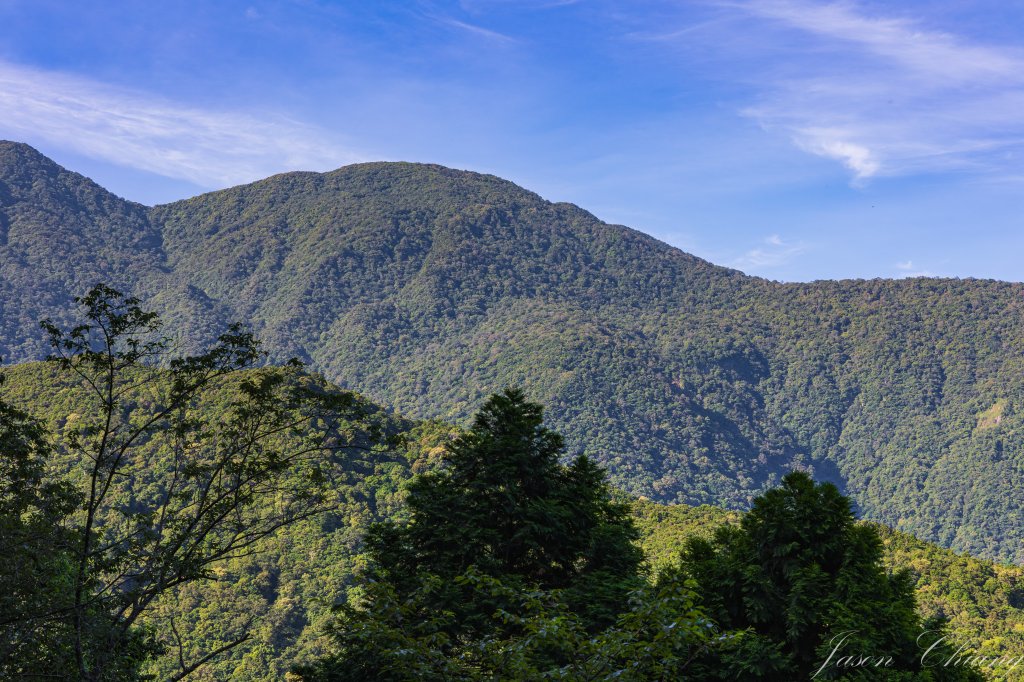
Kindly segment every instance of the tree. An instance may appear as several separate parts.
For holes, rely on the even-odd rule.
[[[395,584],[400,594],[409,577],[426,572],[449,580],[474,566],[481,572],[507,582],[565,591],[569,600],[595,626],[609,624],[637,583],[642,554],[632,541],[637,537],[627,505],[614,500],[601,469],[588,458],[579,456],[568,467],[558,462],[565,449],[561,436],[543,426],[543,407],[527,401],[522,390],[511,388],[488,399],[474,419],[471,429],[449,445],[441,471],[421,475],[408,487],[408,524],[382,523],[369,535],[367,545],[378,576]],[[464,626],[472,626],[480,614],[465,613]]]
[[[5,401],[0,400],[0,678],[8,679],[59,674],[73,666],[73,653],[68,644],[71,632],[64,617],[70,604],[73,532],[63,524],[78,504],[79,497],[69,484],[49,481],[44,468],[50,451],[45,432],[39,423]]]
[[[584,633],[608,628],[628,606],[628,593],[641,586],[641,553],[633,541],[637,535],[626,505],[613,499],[601,469],[582,456],[566,466],[558,462],[564,449],[561,437],[543,426],[542,406],[527,401],[521,389],[509,389],[488,399],[477,415],[470,430],[449,444],[440,470],[419,476],[408,486],[407,523],[386,522],[376,525],[366,537],[370,560],[361,606],[345,608],[335,631],[340,653],[321,667],[321,677],[333,680],[360,661],[362,674],[385,680],[390,671],[372,667],[387,659],[377,649],[392,641],[397,651],[423,634],[444,660],[468,643],[513,636],[525,626],[513,616],[523,607],[518,595],[532,591],[555,592]],[[468,575],[496,582],[502,589],[482,590]]]
[[[922,624],[916,614],[913,586],[907,573],[886,574],[881,567],[881,543],[874,527],[856,524],[848,501],[832,483],[817,484],[803,472],[787,474],[781,486],[759,497],[739,525],[719,528],[712,541],[690,538],[681,557],[683,569],[695,580],[703,608],[722,630],[742,633],[725,646],[709,650],[696,669],[702,679],[890,679],[981,680],[981,675],[971,668],[922,666],[922,656],[940,624]],[[940,660],[945,643],[930,658]]]
[[[327,452],[352,446],[356,435],[349,420],[361,411],[352,393],[326,391],[303,376],[297,362],[285,368],[254,369],[263,357],[253,336],[235,325],[205,354],[171,359],[169,339],[159,336],[160,323],[155,314],[141,310],[136,299],[100,284],[79,300],[86,320],[66,333],[48,321],[42,322],[55,353],[51,360],[76,379],[91,399],[93,409],[70,424],[57,444],[66,459],[79,463],[71,478],[83,490],[73,520],[73,539],[63,550],[67,560],[68,601],[56,611],[68,631],[73,663],[67,676],[83,680],[132,680],[143,660],[165,647],[177,648],[178,680],[249,638],[245,628],[225,643],[190,659],[172,617],[158,629],[143,626],[143,617],[183,584],[213,578],[216,564],[258,550],[262,541],[284,526],[326,510],[331,505]],[[28,442],[42,454],[38,433],[22,428]]]
[[[301,679],[320,682],[361,682],[369,679],[385,682],[440,680],[447,682],[488,682],[549,679],[567,682],[666,682],[682,679],[692,661],[704,650],[716,644],[716,633],[697,605],[693,585],[676,570],[667,570],[655,584],[643,586],[631,593],[627,609],[608,627],[596,632],[587,629],[580,616],[565,603],[562,591],[517,588],[471,568],[454,580],[475,603],[503,602],[492,615],[507,628],[491,635],[453,640],[448,633],[456,616],[451,610],[431,611],[446,584],[436,576],[425,576],[414,591],[399,599],[392,585],[373,582],[365,586],[374,606],[373,612],[346,603],[331,634],[340,653],[294,673]]]

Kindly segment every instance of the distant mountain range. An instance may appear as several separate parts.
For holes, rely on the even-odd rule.
[[[546,403],[551,426],[564,433],[573,453],[585,452],[607,466],[620,487],[653,500],[742,506],[793,466],[840,484],[865,517],[978,556],[1024,562],[1024,417],[1024,285],[997,281],[938,279],[828,281],[783,285],[719,267],[628,228],[606,224],[576,206],[551,202],[500,178],[427,165],[396,163],[359,164],[328,173],[292,173],[154,208],[122,200],[80,175],[67,171],[26,145],[0,142],[0,354],[10,363],[46,355],[38,319],[71,320],[72,298],[100,280],[134,293],[163,315],[169,332],[186,348],[198,347],[236,319],[251,324],[276,361],[297,355],[326,376],[410,417],[462,420],[490,393],[509,383],[524,385],[532,399]]]

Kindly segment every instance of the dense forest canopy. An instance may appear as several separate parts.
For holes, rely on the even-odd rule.
[[[40,358],[45,352],[36,323],[41,317],[67,322],[72,298],[102,280],[130,292],[161,313],[183,350],[203,348],[236,319],[249,320],[275,361],[298,357],[339,385],[359,390],[388,408],[416,418],[466,419],[496,387],[517,383],[547,407],[552,427],[565,435],[568,455],[586,454],[608,469],[616,486],[661,502],[711,503],[741,509],[793,467],[837,483],[864,516],[955,549],[1002,560],[1024,560],[1021,494],[1024,331],[1021,284],[934,278],[777,284],[713,265],[628,228],[605,224],[575,205],[551,203],[502,179],[429,165],[394,163],[359,164],[323,174],[293,173],[151,209],[122,200],[19,143],[0,146],[0,355],[13,362]]]
[[[184,637],[188,656],[217,648],[248,632],[251,638],[196,672],[198,679],[279,679],[295,664],[323,655],[331,645],[325,629],[330,620],[332,607],[342,596],[358,592],[356,577],[368,562],[362,537],[373,522],[405,518],[403,486],[414,473],[436,469],[446,445],[460,430],[440,422],[416,422],[392,417],[366,401],[364,414],[383,432],[394,437],[388,447],[339,453],[332,460],[336,508],[328,513],[287,526],[265,542],[260,552],[217,564],[213,579],[184,585],[143,622],[166,623],[174,619]],[[978,651],[991,656],[1024,656],[1024,570],[954,553],[880,526],[886,567],[910,570],[915,581],[918,608],[923,617],[948,617],[953,636]],[[51,363],[29,363],[5,368],[0,398],[41,420],[41,431],[61,440],[88,409],[90,399],[80,381]],[[641,545],[653,571],[673,563],[689,537],[709,538],[720,525],[739,522],[740,514],[709,506],[662,505],[639,501],[632,504]],[[147,669],[168,678],[178,666],[173,650],[150,663]],[[148,464],[143,470],[159,470],[165,457],[147,443],[137,454]],[[60,474],[75,470],[75,464],[57,450],[49,470]],[[123,492],[152,490],[149,475],[127,479]],[[210,417],[216,418],[227,404],[221,399],[209,403]],[[137,399],[131,392],[125,397],[133,407]],[[152,387],[157,392],[167,389],[166,383]],[[320,379],[310,378],[314,385],[324,385]]]

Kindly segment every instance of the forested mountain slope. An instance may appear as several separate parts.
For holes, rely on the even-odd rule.
[[[198,671],[194,679],[281,680],[295,660],[320,652],[324,622],[336,600],[344,599],[360,562],[362,537],[370,523],[400,514],[403,485],[412,470],[426,468],[454,429],[443,424],[419,423],[389,415],[368,401],[360,400],[362,418],[348,425],[354,429],[379,429],[391,442],[390,446],[338,448],[322,466],[330,477],[332,489],[331,511],[291,523],[251,549],[211,565],[210,580],[189,581],[163,595],[150,606],[139,625],[154,629],[166,650],[149,666],[154,679],[169,680],[178,672],[177,646],[171,636],[173,627],[182,639],[184,659],[191,661],[247,633],[250,640]],[[65,447],[69,434],[97,403],[80,377],[54,363],[27,363],[5,369],[0,399],[24,409],[40,420],[59,446],[49,466],[51,477],[75,482],[80,489],[87,487],[89,462],[70,457]],[[130,507],[136,515],[153,508],[170,481],[174,454],[162,439],[153,437],[132,450],[110,496],[110,507]],[[166,395],[170,376],[163,380],[137,384],[124,395],[123,408],[126,414],[149,415],[156,396]],[[217,399],[203,401],[204,417],[225,420],[230,408],[229,390]],[[103,508],[97,516],[115,525],[119,518],[113,509]],[[262,498],[263,508],[282,504],[279,494]],[[334,389],[315,377],[303,377],[329,391]],[[285,442],[300,443],[299,435],[288,435]],[[312,486],[309,480],[299,480],[298,486]],[[265,370],[248,370],[250,378]]]
[[[0,356],[9,361],[35,358],[45,354],[45,341],[38,322],[48,316],[63,322],[74,309],[71,297],[82,294],[91,283],[101,280],[117,286],[141,290],[154,274],[160,273],[164,259],[158,231],[149,220],[147,207],[120,199],[84,177],[61,168],[26,145],[0,142]]]
[[[286,526],[254,552],[216,564],[211,575],[217,579],[190,582],[159,602],[145,621],[168,638],[168,622],[176,622],[187,654],[211,651],[246,631],[252,638],[197,672],[196,679],[280,680],[294,663],[324,654],[325,626],[333,604],[346,598],[355,585],[355,574],[364,564],[362,537],[371,522],[403,515],[403,484],[415,473],[434,468],[444,446],[458,430],[441,422],[417,422],[387,415],[365,402],[366,424],[373,422],[387,434],[401,437],[390,448],[339,450],[330,462],[338,502],[333,511]],[[956,641],[986,655],[1024,656],[1024,569],[958,555],[903,534],[880,528],[885,545],[885,564],[891,568],[912,570],[920,612],[947,616]],[[0,399],[30,411],[60,443],[92,402],[83,381],[53,363],[28,363],[6,368]],[[662,505],[637,501],[634,514],[649,563],[655,568],[674,561],[687,537],[710,534],[719,525],[738,522],[740,514],[709,506]],[[170,453],[146,444],[136,451],[112,501],[143,510],[164,470],[160,466]],[[126,394],[125,410],[146,412],[160,387],[151,385]],[[51,473],[76,480],[87,463],[70,460],[59,449]],[[149,667],[158,679],[170,679],[177,663],[173,646]],[[212,411],[226,406],[217,401],[209,401]]]
[[[41,356],[34,319],[64,314],[67,299],[101,279],[129,289],[158,310],[185,347],[204,343],[233,319],[249,321],[277,360],[298,355],[331,379],[412,417],[465,418],[488,393],[510,382],[524,385],[531,398],[547,405],[551,426],[565,434],[572,452],[588,452],[609,468],[617,485],[651,499],[744,507],[754,494],[796,465],[842,485],[864,516],[979,556],[1024,561],[1021,469],[1024,462],[1022,285],[992,281],[923,279],[779,284],[713,265],[626,227],[607,225],[576,206],[552,203],[499,178],[426,165],[397,163],[360,164],[324,174],[293,173],[151,209],[120,200],[23,145],[0,144],[0,350],[9,361]]]

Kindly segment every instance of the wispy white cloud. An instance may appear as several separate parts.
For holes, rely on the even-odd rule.
[[[864,145],[847,141],[847,136],[844,132],[833,129],[823,129],[809,128],[802,130],[803,134],[796,139],[797,144],[808,152],[840,161],[846,167],[853,173],[855,182],[863,181],[877,173],[881,166],[870,149]]]
[[[774,20],[817,36],[845,42],[863,49],[929,80],[929,85],[940,83],[976,83],[980,80],[1000,83],[1009,78],[1020,81],[1021,55],[1010,50],[972,44],[952,34],[923,28],[910,19],[863,14],[852,2],[814,3],[803,0],[758,0],[739,4],[743,9],[751,14]]]
[[[787,242],[777,234],[772,234],[762,240],[761,244],[749,250],[738,258],[734,259],[730,265],[735,268],[742,270],[772,268],[786,265],[807,251],[807,245],[803,242]]]
[[[923,277],[933,277],[936,275],[929,270],[916,267],[912,260],[905,261],[896,263],[895,267],[897,272],[895,277],[900,278]]]
[[[360,160],[359,156],[341,144],[330,133],[284,118],[208,110],[184,105],[141,92],[114,87],[85,78],[0,62],[0,136],[26,141],[46,141],[98,159],[213,188],[251,181],[275,173],[290,170],[325,170]]]
[[[969,171],[998,175],[1015,171],[1015,156],[1024,146],[1024,51],[1014,47],[993,46],[927,27],[918,19],[879,15],[851,2],[815,3],[804,0],[758,0],[715,3],[746,18],[747,39],[772,52],[771,67],[754,74],[759,101],[742,111],[767,129],[783,132],[805,151],[840,162],[851,172],[855,185],[877,176],[949,171]]]
[[[512,43],[517,42],[515,38],[487,28],[445,16],[433,16],[432,18],[439,23],[471,34],[489,40],[504,43]]]
[[[678,41],[690,35],[707,31],[707,29],[724,23],[720,21],[707,21],[689,25],[679,28],[673,28],[667,31],[662,28],[651,31],[646,30],[642,31],[634,31],[629,33],[624,37],[641,41],[652,42],[665,42]]]

